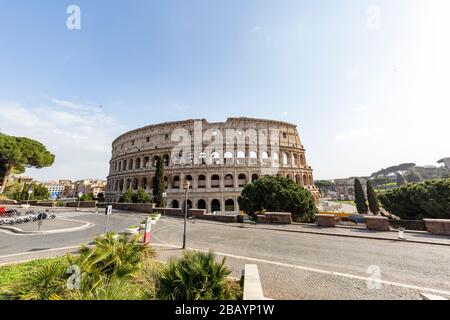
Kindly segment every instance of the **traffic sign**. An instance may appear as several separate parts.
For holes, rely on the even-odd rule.
[[[54,201],[55,200],[58,198],[58,192],[52,192],[51,197]]]
[[[106,208],[105,214],[107,215],[111,215],[112,213],[112,205],[108,205]]]

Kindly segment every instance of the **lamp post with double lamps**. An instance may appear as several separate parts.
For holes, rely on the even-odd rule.
[[[188,197],[188,193],[190,186],[190,182],[186,179],[184,182],[183,187],[185,194],[184,219],[184,227],[183,240],[183,244],[182,249],[186,249],[186,232],[187,220],[188,208],[187,203]]]

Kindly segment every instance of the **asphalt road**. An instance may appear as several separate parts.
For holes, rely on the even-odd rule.
[[[198,221],[194,224],[189,220],[187,243],[188,248],[204,250],[212,250],[220,256],[226,256],[228,266],[235,277],[239,277],[242,269],[246,263],[258,264],[265,296],[276,299],[420,299],[420,292],[427,292],[450,297],[450,246],[409,243],[394,241],[339,237],[314,234],[307,234],[258,229],[248,226],[243,228],[222,224]],[[104,214],[66,213],[64,217],[95,223],[95,227],[84,231],[47,235],[16,235],[0,231],[0,263],[33,255],[47,249],[69,247],[91,242],[96,235],[102,234],[105,230],[105,218]],[[183,220],[163,217],[154,228],[152,241],[158,249],[158,257],[163,260],[181,255]],[[146,214],[120,213],[115,211],[109,222],[110,230],[121,231],[128,226],[138,224]],[[370,281],[379,271],[381,283],[377,285]]]
[[[368,239],[338,237],[246,228],[238,228],[220,224],[202,222],[188,223],[188,247],[205,250],[211,249],[228,257],[230,264],[236,264],[239,259],[241,264],[234,267],[234,274],[238,276],[240,271],[245,263],[255,263],[259,266],[265,294],[272,298],[310,299],[356,299],[360,298],[375,299],[411,299],[420,298],[420,292],[425,288],[445,291],[450,294],[450,246],[443,246]],[[153,242],[168,245],[179,245],[182,240],[182,220],[167,218],[159,222],[153,233]],[[381,288],[369,289],[365,279],[374,276],[379,271],[383,282]]]

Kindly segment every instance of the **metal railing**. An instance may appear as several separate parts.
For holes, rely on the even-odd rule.
[[[389,223],[391,227],[395,229],[404,228],[405,230],[418,231],[427,231],[426,226],[424,221],[418,220],[389,220]]]

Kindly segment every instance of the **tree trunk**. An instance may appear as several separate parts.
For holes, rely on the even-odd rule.
[[[0,194],[3,194],[6,188],[9,176],[11,173],[11,169],[7,168],[9,169],[6,169],[5,173],[0,189]]]

